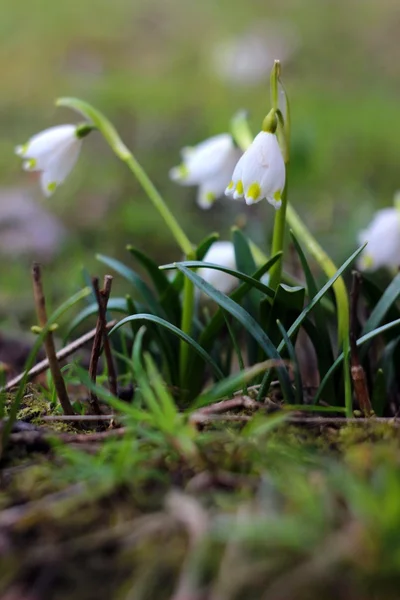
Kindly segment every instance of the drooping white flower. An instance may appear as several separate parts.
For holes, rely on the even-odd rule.
[[[203,141],[196,146],[183,148],[181,152],[183,162],[178,166],[171,169],[169,174],[171,179],[183,185],[199,185],[197,200],[198,205],[204,209],[209,209],[218,197],[222,196],[231,176],[232,171],[241,154],[240,150],[236,147],[230,134],[221,134]]]
[[[88,125],[75,126],[77,125],[67,124],[49,128],[33,136],[26,144],[19,146],[15,149],[16,154],[24,159],[23,168],[28,171],[40,171],[41,175],[40,179],[43,192],[46,196],[50,196],[60,184],[62,184],[73,168],[78,158],[82,143],[82,139],[93,128]]]
[[[234,247],[231,241],[216,241],[210,248],[204,257],[203,261],[220,265],[232,269],[237,269]],[[198,274],[214,287],[218,290],[225,294],[229,294],[238,284],[238,280],[233,276],[218,270],[214,269],[200,268]]]
[[[369,226],[359,234],[359,240],[360,244],[368,243],[361,256],[358,262],[359,268],[363,270],[374,270],[382,267],[386,267],[392,269],[398,269],[400,266],[400,208],[399,204],[400,198],[398,193],[395,202],[395,206],[382,209],[376,212]]]
[[[250,146],[239,160],[235,168],[230,182],[225,191],[226,195],[231,196],[235,199],[244,197],[247,205],[258,202],[264,198],[277,209],[281,207],[281,197],[285,182],[285,165],[276,135],[269,131],[261,131],[255,138]]]

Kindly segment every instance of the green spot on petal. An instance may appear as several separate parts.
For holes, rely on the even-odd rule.
[[[255,202],[259,197],[261,193],[261,189],[259,184],[257,183],[252,183],[249,187],[247,191],[247,197],[251,198]]]
[[[234,182],[231,180],[227,187],[227,190],[232,190],[234,186]]]
[[[182,164],[177,167],[177,171],[179,178],[184,179],[186,179],[187,178],[189,174],[189,170],[187,167],[183,162]]]
[[[215,202],[216,198],[216,195],[212,192],[208,192],[205,194],[205,198],[207,202],[207,203],[211,204]]]
[[[56,189],[57,187],[57,183],[55,182],[50,182],[47,186],[47,190],[49,193],[53,193]]]
[[[37,162],[35,158],[34,160],[33,158],[31,159],[27,159],[23,164],[23,168],[28,171],[34,170],[36,166]]]
[[[366,254],[363,258],[363,264],[364,268],[369,269],[373,267],[374,263],[373,257],[369,254]]]
[[[23,156],[22,157],[27,153],[28,149],[28,143],[25,143],[25,144],[17,146],[15,149],[15,153],[19,156]]]
[[[239,180],[236,185],[235,190],[238,194],[243,195],[244,191],[243,184],[242,180]]]

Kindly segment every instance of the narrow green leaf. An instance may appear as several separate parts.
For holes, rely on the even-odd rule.
[[[164,328],[189,344],[193,350],[197,352],[203,359],[206,362],[211,366],[215,375],[218,379],[223,378],[223,374],[212,358],[199,344],[188,335],[172,324],[165,320],[155,315],[149,314],[138,314],[136,315],[128,316],[117,323],[110,332],[109,335],[110,335],[124,325],[133,321],[151,322]]]
[[[305,308],[289,329],[287,333],[290,339],[295,335],[305,320],[314,308],[331,288],[336,281],[346,270],[363,250],[365,246],[365,244],[359,248],[346,260],[336,272],[320,290],[312,300]],[[266,387],[269,379],[268,372],[265,375],[258,394],[258,398],[264,397],[267,391]],[[278,348],[278,352],[282,352],[287,345],[283,339]],[[331,368],[324,379],[329,380],[328,373],[331,373]]]
[[[319,370],[321,377],[326,373],[333,361],[333,354],[331,341],[328,328],[328,322],[325,311],[323,309],[322,303],[318,303],[314,308],[313,315],[318,332],[318,347],[316,347]],[[290,234],[297,253],[302,266],[306,282],[308,292],[308,296],[310,300],[316,296],[318,292],[317,286],[311,270],[309,266],[305,255],[301,246],[292,230],[290,230]],[[334,391],[332,388],[331,392],[333,395]]]
[[[261,291],[262,293],[270,298],[274,297],[274,291],[266,285],[260,282],[256,277],[247,275],[241,272],[218,264],[201,261],[184,261],[180,262],[172,263],[165,265],[163,265],[159,268],[165,270],[178,268],[182,266],[186,268],[204,268],[217,270],[231,275],[250,285],[246,291],[248,291],[252,288],[255,288]],[[268,265],[268,269],[273,265]],[[255,273],[259,273],[260,269]]]
[[[142,300],[151,311],[160,316],[165,317],[164,311],[150,287],[141,279],[136,272],[118,260],[101,254],[97,254],[96,257],[99,261],[111,268],[132,284]]]
[[[275,361],[268,360],[247,368],[242,371],[233,374],[218,382],[198,396],[194,403],[191,406],[189,412],[198,408],[211,404],[224,398],[230,397],[237,391],[250,382],[261,373],[275,365]]]
[[[396,320],[379,327],[373,331],[368,333],[357,340],[357,346],[360,347],[364,344],[368,342],[378,336],[400,325],[400,319]],[[314,405],[320,399],[324,389],[327,382],[331,376],[338,368],[342,364],[344,356],[342,352],[335,361],[321,382],[318,390],[313,400]]]
[[[177,264],[177,268],[183,272],[198,288],[211,298],[222,308],[228,312],[241,323],[246,330],[256,339],[269,358],[280,361],[281,358],[277,350],[268,337],[251,315],[229,297],[221,293],[202,278],[198,274],[193,272],[182,264]],[[286,369],[283,367],[278,367],[277,373],[281,383],[283,394],[289,403],[293,396],[293,392]]]
[[[286,331],[281,322],[277,319],[277,324],[281,333],[283,341],[285,341],[288,352],[290,362],[292,363],[294,373],[295,391],[295,395],[297,403],[301,406],[304,402],[303,393],[303,387],[300,369],[294,347]]]
[[[389,312],[400,296],[400,273],[398,273],[386,289],[370,315],[362,330],[362,336],[376,329],[384,320]],[[360,354],[360,359],[362,362],[368,351],[368,345],[365,345]]]

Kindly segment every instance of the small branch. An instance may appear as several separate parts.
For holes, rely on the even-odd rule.
[[[95,422],[102,421],[110,421],[115,419],[115,413],[110,415],[73,415],[69,416],[63,415],[57,416],[53,415],[40,417],[40,421],[49,422],[80,422],[80,421],[84,422],[97,421]]]
[[[350,297],[350,347],[351,369],[351,375],[357,400],[361,411],[365,415],[370,415],[372,410],[365,373],[363,368],[359,360],[359,356],[357,344],[358,330],[358,321],[357,314],[358,302],[361,284],[361,275],[357,271],[353,271],[353,276],[352,287]]]
[[[75,340],[60,350],[56,355],[58,362],[68,357],[92,340],[95,336],[96,329],[92,329],[91,331],[85,334],[76,340]],[[47,370],[49,367],[49,360],[46,358],[35,365],[28,373],[27,381],[28,381]],[[18,385],[26,374],[22,373],[9,381],[3,388],[0,388],[0,392],[7,392]],[[107,323],[107,330],[110,330],[116,323],[115,319]]]
[[[104,279],[104,290],[99,290],[99,280],[96,276],[92,280],[93,289],[95,294],[98,305],[98,316],[89,367],[89,375],[94,384],[96,381],[98,363],[103,343],[103,346],[107,364],[110,390],[115,396],[117,393],[116,376],[106,326],[106,311],[112,283],[112,276],[106,275]],[[89,394],[89,399],[92,410],[96,415],[100,415],[101,411],[96,394],[91,390]]]
[[[73,415],[74,413],[72,406],[69,399],[66,387],[57,358],[52,332],[49,331],[44,340],[44,344],[47,357],[57,395],[63,410],[66,415]],[[39,263],[34,263],[32,268],[33,288],[34,298],[39,325],[42,329],[47,324],[47,315],[44,295],[41,277],[41,271]]]
[[[117,380],[115,368],[111,350],[111,347],[106,326],[106,314],[108,301],[110,296],[113,278],[109,275],[105,275],[104,279],[103,288],[100,292],[103,301],[101,310],[99,305],[99,315],[101,316],[102,322],[103,343],[107,366],[109,386],[111,393],[115,396],[117,396]]]

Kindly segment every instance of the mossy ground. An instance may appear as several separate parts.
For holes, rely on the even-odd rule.
[[[210,426],[198,432],[195,438],[196,453],[184,454],[173,440],[140,444],[128,430],[124,436],[98,443],[54,445],[50,452],[33,452],[22,444],[10,444],[1,473],[0,516],[0,592],[45,599],[129,598],[154,600],[181,599],[316,599],[320,597],[357,599],[397,598],[400,579],[400,511],[397,504],[400,491],[400,439],[397,427],[370,422],[342,427],[326,424],[319,426],[281,424],[262,434],[248,434],[241,424]]]

